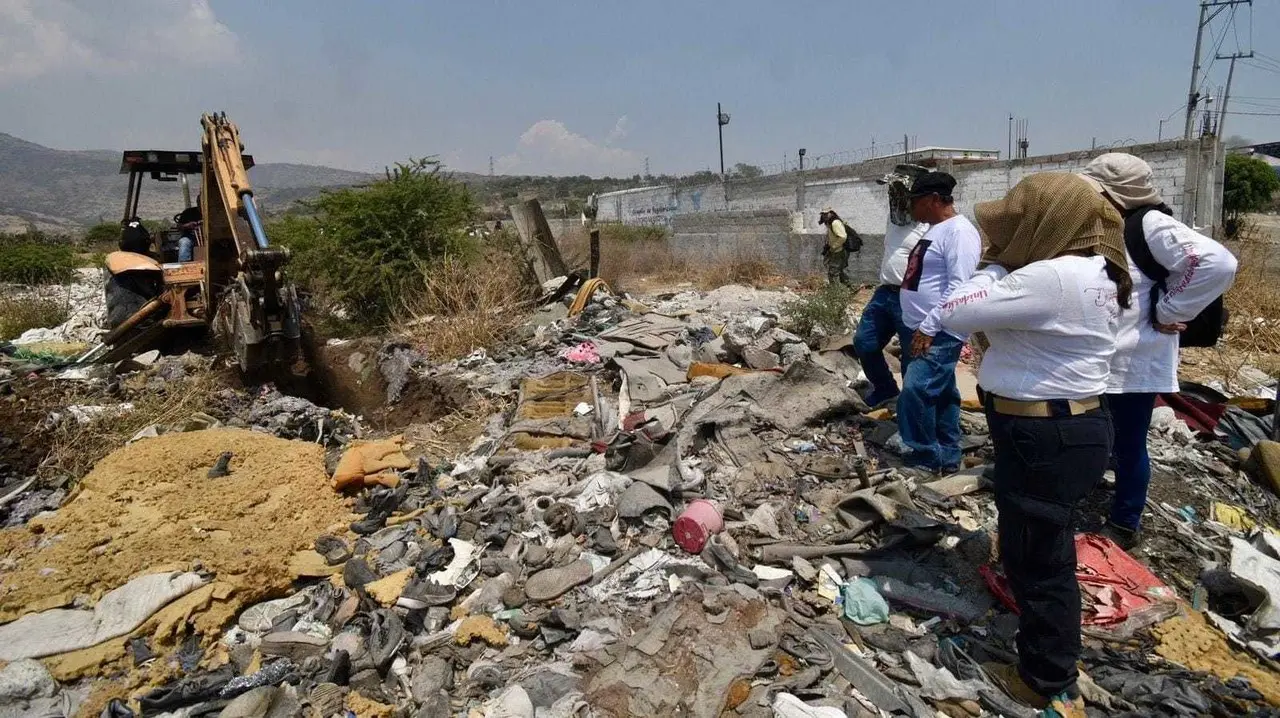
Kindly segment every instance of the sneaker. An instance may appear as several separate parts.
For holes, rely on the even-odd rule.
[[[1082,697],[1072,697],[1065,693],[1054,696],[1049,702],[1049,705],[1041,711],[1037,715],[1043,718],[1086,718],[1085,702]]]
[[[1049,708],[1051,702],[1030,687],[1022,678],[1014,664],[991,663],[984,663],[983,668],[997,686],[1011,697],[1026,705],[1039,709]]]
[[[1126,551],[1130,551],[1136,548],[1141,544],[1142,536],[1140,529],[1130,529],[1119,525],[1109,521],[1099,534],[1111,540]]]
[[[871,392],[864,399],[866,404],[873,410],[892,407],[896,402],[900,393],[898,391],[888,395],[883,395]]]

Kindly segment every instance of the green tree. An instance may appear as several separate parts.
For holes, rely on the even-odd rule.
[[[478,211],[466,187],[445,174],[435,159],[423,159],[401,164],[388,171],[385,178],[363,187],[331,191],[306,204],[309,216],[288,215],[272,223],[268,233],[272,240],[292,249],[291,274],[297,281],[316,290],[368,326],[382,325],[404,304],[405,296],[421,290],[424,282],[423,268],[450,256],[469,254],[474,246],[465,232]]]
[[[763,171],[760,167],[741,162],[734,165],[731,174],[736,177],[745,178],[749,179],[759,177],[763,175]]]
[[[1239,226],[1240,214],[1262,210],[1271,203],[1273,194],[1280,190],[1280,178],[1269,164],[1263,160],[1245,155],[1233,154],[1226,157],[1224,173],[1223,212],[1224,225],[1229,236],[1233,236]]]

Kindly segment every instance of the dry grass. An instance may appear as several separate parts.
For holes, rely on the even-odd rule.
[[[1228,326],[1229,344],[1234,348],[1243,351],[1270,354],[1280,353],[1280,259],[1276,255],[1280,248],[1270,245],[1245,241],[1237,250],[1239,257],[1239,270],[1234,284],[1226,296],[1226,304],[1232,315]]]
[[[40,467],[39,474],[46,478],[67,478],[77,480],[85,475],[99,460],[122,446],[142,429],[152,425],[165,425],[183,421],[196,412],[207,412],[215,403],[217,394],[227,386],[212,369],[191,369],[185,377],[165,384],[157,390],[143,389],[131,393],[132,410],[121,414],[102,415],[82,425],[68,415],[49,431],[49,450]],[[114,400],[86,392],[78,394],[71,393],[60,403],[63,407],[77,404],[108,405]]]
[[[703,260],[686,260],[676,255],[667,238],[616,236],[609,232],[607,224],[602,230],[600,253],[601,258],[600,275],[614,290],[623,291],[644,279],[668,283],[690,283],[706,290],[730,284],[748,285],[762,288],[779,286],[790,279],[780,274],[777,268],[758,251],[748,249]],[[590,258],[589,236],[586,230],[574,230],[557,240],[567,265],[573,268],[586,269]]]
[[[620,291],[644,278],[659,278],[670,282],[691,281],[693,273],[687,263],[675,256],[666,238],[642,238],[632,239],[615,236],[602,230],[600,253],[600,276],[611,288]],[[589,267],[590,257],[590,242],[588,233],[584,228],[566,233],[556,241],[567,266],[574,269],[585,269]]]
[[[718,258],[707,263],[700,270],[697,282],[704,289],[712,289],[730,284],[744,285],[762,288],[776,286],[781,278],[777,268],[757,252],[745,251],[734,255]]]
[[[1280,246],[1263,242],[1246,234],[1233,248],[1239,260],[1238,274],[1225,299],[1230,316],[1224,336],[1216,347],[1209,349],[1189,349],[1181,351],[1184,367],[1181,373],[1184,378],[1202,381],[1216,378],[1229,388],[1236,387],[1242,369],[1251,366],[1273,375],[1280,371],[1280,250]]]
[[[451,258],[421,269],[425,279],[423,292],[407,300],[394,328],[397,333],[425,346],[429,356],[436,360],[457,359],[481,348],[488,349],[501,343],[510,331],[524,320],[530,312],[535,294],[516,261],[506,252],[495,252],[477,262]]]
[[[66,321],[69,315],[69,308],[66,301],[30,296],[21,297],[7,296],[0,296],[0,340],[10,340],[16,338],[29,329],[56,326]]]

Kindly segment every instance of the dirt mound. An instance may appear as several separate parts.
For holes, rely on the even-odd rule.
[[[100,461],[84,479],[76,496],[51,517],[33,520],[27,527],[0,532],[0,621],[11,621],[26,612],[68,603],[78,594],[98,595],[124,584],[130,577],[161,568],[189,566],[197,562],[221,581],[236,587],[239,600],[246,603],[287,588],[292,578],[287,565],[294,551],[309,546],[316,536],[350,518],[349,510],[328,485],[322,447],[243,430],[215,429],[146,439],[120,449]],[[233,451],[230,476],[208,479],[207,472],[223,451]]]

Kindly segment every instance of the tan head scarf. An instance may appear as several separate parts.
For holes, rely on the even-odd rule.
[[[1123,238],[1123,221],[1119,213],[1079,175],[1064,173],[1038,173],[1023,178],[1003,199],[979,204],[974,208],[977,222],[988,245],[983,260],[999,264],[1012,271],[1036,261],[1054,258],[1073,251],[1092,250],[1120,268],[1128,271]]]
[[[1149,164],[1140,158],[1126,153],[1105,153],[1092,160],[1081,173],[1088,179],[1097,183],[1099,191],[1104,191],[1125,210],[1162,203],[1161,195],[1152,182],[1152,170]]]

